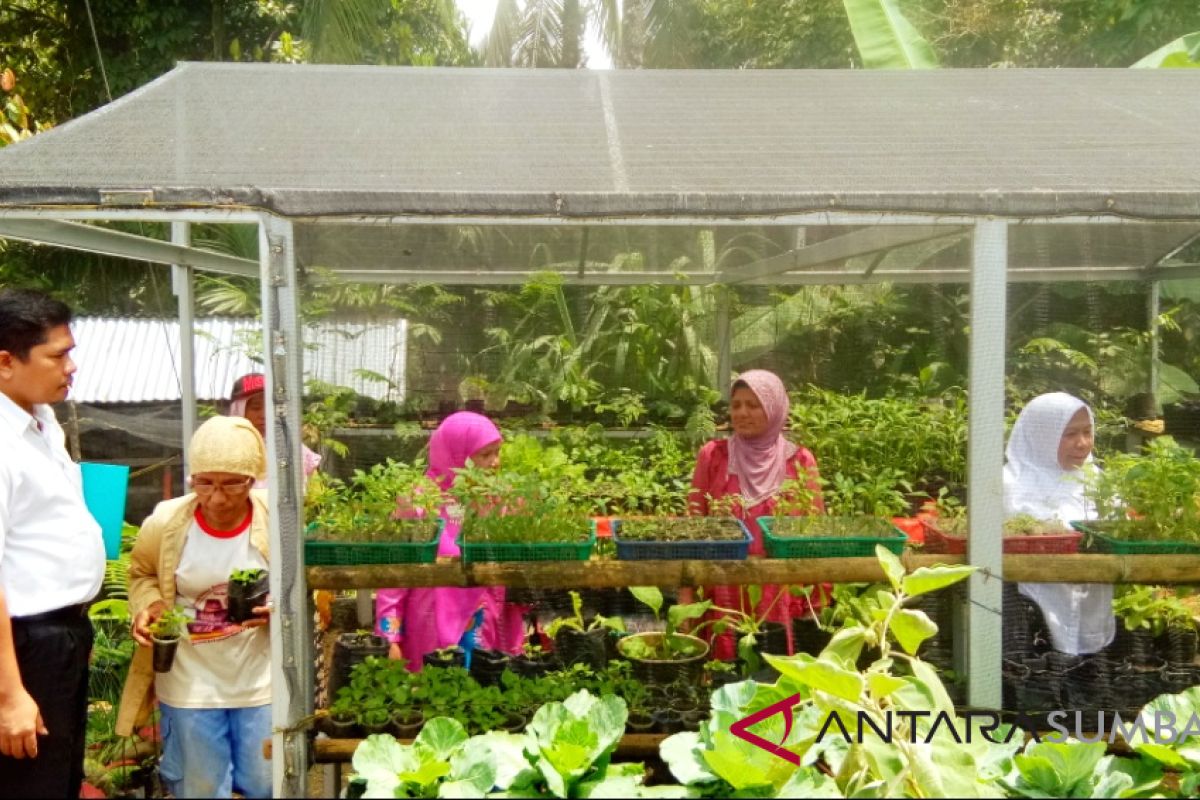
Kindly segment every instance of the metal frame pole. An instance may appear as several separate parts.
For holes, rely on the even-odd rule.
[[[1161,281],[1152,278],[1149,285],[1149,293],[1147,301],[1148,328],[1149,334],[1149,349],[1148,390],[1152,401],[1152,408],[1147,410],[1147,413],[1162,414],[1159,397],[1160,353],[1161,340],[1159,318],[1161,311]]]
[[[173,292],[178,299],[180,370],[179,376],[182,406],[182,468],[185,485],[188,475],[190,439],[197,426],[197,401],[195,385],[194,352],[194,285],[195,269],[190,266],[171,264]],[[171,243],[186,247],[190,246],[190,222],[171,222]]]
[[[1003,488],[1005,343],[1008,222],[996,219],[983,219],[975,224],[970,302],[969,402],[968,407],[968,501],[969,517],[968,562],[979,569],[971,576],[968,588],[967,625],[968,702],[975,707],[999,708],[1002,702],[1001,667],[1002,617],[1002,554]]]
[[[273,797],[304,797],[307,792],[307,736],[295,726],[309,713],[312,704],[311,667],[312,658],[308,627],[307,585],[303,568],[302,513],[301,400],[302,347],[299,316],[299,292],[295,259],[294,232],[292,221],[264,214],[260,226],[260,255],[264,335],[263,350],[266,379],[268,472],[270,515],[270,589],[275,609],[271,620]]]

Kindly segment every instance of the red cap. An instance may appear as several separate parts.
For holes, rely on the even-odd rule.
[[[238,378],[234,383],[231,398],[231,400],[237,400],[261,392],[265,391],[265,376],[260,373],[251,373]]]

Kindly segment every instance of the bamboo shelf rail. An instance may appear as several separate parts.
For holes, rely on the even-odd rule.
[[[750,558],[744,561],[623,561],[594,559],[586,562],[526,562],[461,564],[458,560],[443,559],[427,565],[376,565],[347,567],[307,566],[309,588],[342,590],[390,587],[493,586],[558,589],[617,588],[640,585],[685,586],[812,583],[819,582],[873,582],[886,580],[875,558],[787,559]],[[1072,554],[1068,555],[1006,555],[1003,560],[1004,579],[1011,581],[1038,582],[1200,584],[1200,555],[1137,555]],[[936,555],[907,552],[901,558],[909,569],[932,565],[967,563],[963,555]]]
[[[319,738],[314,741],[313,757],[317,763],[326,763],[349,762],[362,739],[335,739]],[[626,733],[618,744],[616,754],[623,757],[645,758],[658,755],[660,743],[668,734],[630,734]],[[264,756],[270,760],[272,753],[272,741],[268,739],[263,742]],[[401,743],[411,743],[412,739],[400,739]]]

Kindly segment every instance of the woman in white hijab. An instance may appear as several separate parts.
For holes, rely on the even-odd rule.
[[[1065,523],[1096,516],[1094,508],[1084,493],[1082,466],[1091,462],[1093,441],[1093,415],[1086,403],[1066,393],[1056,392],[1041,395],[1030,401],[1019,415],[1009,438],[1004,471],[1004,507],[1006,518],[1026,514],[1041,520],[1056,519]],[[1115,618],[1112,610],[1113,588],[1111,584],[1027,583],[1019,585],[1019,591],[1037,604],[1043,613],[1056,650],[1076,655],[1098,652],[1111,642],[1115,634]]]

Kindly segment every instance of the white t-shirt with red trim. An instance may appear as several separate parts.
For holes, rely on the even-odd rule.
[[[228,578],[234,569],[267,568],[267,561],[250,540],[251,511],[235,531],[217,531],[208,526],[198,510],[187,533],[176,574],[176,601],[192,619],[188,626],[189,638],[181,641],[171,671],[156,674],[156,693],[161,701],[179,708],[241,708],[263,705],[271,701],[269,635],[266,626],[248,629],[229,621],[227,615]]]

